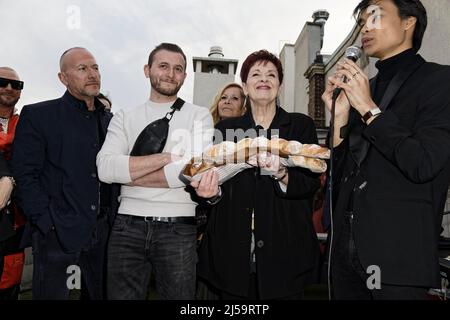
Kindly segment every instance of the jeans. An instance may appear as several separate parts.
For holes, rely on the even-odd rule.
[[[91,238],[80,252],[70,253],[64,252],[61,246],[57,235],[57,231],[53,228],[47,234],[43,234],[37,227],[33,228],[32,235],[33,265],[32,296],[34,300],[67,300],[73,285],[77,283],[76,276],[77,272],[72,269],[67,269],[71,266],[78,266],[80,270],[81,279],[77,282],[81,284],[81,297],[96,300],[104,299],[105,295],[105,280],[104,275],[106,252],[106,246],[110,227],[109,226],[106,215],[102,215],[98,220]]]
[[[334,253],[331,264],[332,280],[332,290],[334,299],[339,300],[423,300],[427,299],[427,288],[381,284],[381,289],[369,289],[367,283],[369,276],[364,269],[360,262],[354,240],[353,229],[354,218],[352,212],[346,212],[338,241],[334,245]]]
[[[118,214],[112,229],[110,240],[108,246],[107,293],[108,299],[142,300],[147,299],[149,283],[153,271],[155,277],[156,289],[160,298],[166,300],[195,300],[196,272],[197,255],[196,250],[196,225],[174,223],[145,221],[142,217]]]

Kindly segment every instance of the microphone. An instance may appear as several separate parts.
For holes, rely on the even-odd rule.
[[[331,112],[330,131],[330,150],[329,171],[328,176],[329,180],[328,185],[328,195],[329,199],[328,204],[330,219],[330,223],[331,231],[329,243],[328,264],[327,270],[328,286],[331,287],[331,256],[333,248],[334,224],[333,219],[333,192],[334,156],[334,133],[335,111],[336,100],[342,91],[342,88],[337,88],[333,91]],[[362,56],[362,51],[360,47],[352,46],[347,48],[345,52],[345,57],[355,62]],[[331,301],[331,291],[329,291],[329,298]],[[344,76],[343,82],[347,82],[347,80]]]
[[[355,62],[362,56],[362,51],[360,47],[356,46],[351,46],[347,48],[345,52],[345,57]],[[337,98],[340,94],[342,90],[342,88],[335,88],[333,92],[333,100],[336,100]],[[343,80],[346,84],[347,81],[347,77],[346,79],[345,75]]]

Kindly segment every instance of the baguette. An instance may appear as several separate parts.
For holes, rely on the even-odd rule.
[[[292,140],[294,141],[287,141],[289,142],[283,145],[282,152],[288,155],[300,155],[303,146],[300,142],[296,141]]]
[[[296,166],[306,168],[313,172],[319,173],[323,173],[327,170],[327,166],[325,161],[320,159],[301,156],[290,156],[289,158],[292,163]]]
[[[242,139],[236,143],[229,141],[225,141],[212,147],[203,153],[203,159],[207,162],[218,164],[235,163],[245,163],[250,157],[262,152],[269,152],[284,158],[288,158],[291,156],[300,156],[317,159],[330,159],[330,149],[313,144],[303,144],[297,141],[288,141],[277,137],[270,140],[262,136],[254,139],[248,138]],[[320,162],[316,162],[316,170],[323,166]],[[301,161],[305,162],[305,160],[295,160],[297,161]]]
[[[250,147],[253,148],[257,149],[257,152],[261,152],[268,151],[269,145],[269,141],[266,137],[262,136],[260,136],[252,140]]]
[[[289,156],[288,147],[289,141],[279,138],[272,138],[269,142],[269,146],[268,151],[273,154],[282,157],[286,158]]]
[[[234,142],[226,141],[222,142],[222,143],[214,145],[203,154],[203,158],[208,162],[212,162],[214,163],[221,164],[229,162],[234,162],[234,157],[236,150],[236,145]]]
[[[185,167],[182,173],[183,175],[191,177],[195,177],[194,176],[207,171],[217,166],[214,163],[206,161],[195,162],[193,158]]]
[[[306,157],[324,159],[329,159],[330,157],[330,151],[328,148],[322,147],[318,145],[312,144],[304,144],[299,154]]]
[[[252,146],[252,141],[254,141],[250,138],[244,138],[237,142],[236,147],[235,162],[238,163],[242,163],[246,162],[249,158],[257,153],[257,148],[253,147]]]

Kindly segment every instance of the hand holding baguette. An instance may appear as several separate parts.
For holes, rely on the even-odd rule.
[[[214,145],[203,153],[203,159],[197,160],[192,159],[185,168],[182,174],[188,177],[193,177],[208,171],[213,168],[219,168],[227,164],[243,164],[247,163],[258,167],[262,162],[260,154],[269,154],[285,158],[283,164],[291,166],[297,166],[305,168],[318,173],[325,172],[327,167],[324,159],[328,159],[330,155],[330,150],[324,147],[313,144],[302,144],[297,141],[288,141],[284,139],[276,138],[269,140],[264,137],[259,137],[254,139],[248,138],[244,138],[236,143],[227,141]]]
[[[217,172],[213,169],[214,170],[210,170],[203,175],[200,181],[191,181],[191,185],[195,190],[198,196],[205,198],[211,198],[217,196],[219,193],[219,177]]]

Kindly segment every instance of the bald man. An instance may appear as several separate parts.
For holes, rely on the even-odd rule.
[[[0,300],[14,300],[18,298],[20,287],[21,276],[23,269],[23,264],[11,262],[18,261],[24,262],[24,255],[23,250],[20,246],[20,240],[23,230],[24,219],[23,215],[16,205],[13,197],[11,197],[15,182],[9,168],[9,162],[11,155],[11,147],[19,117],[15,112],[15,107],[20,98],[23,87],[23,83],[14,69],[7,67],[0,67],[0,178],[0,280]]]
[[[20,99],[21,93],[23,87],[23,83],[20,79],[19,76],[15,70],[9,67],[0,67],[0,118],[10,118],[14,112],[14,108],[16,104]]]
[[[99,67],[93,55],[87,49],[76,47],[66,51],[61,55],[59,78],[67,90],[61,98],[23,107],[13,147],[13,160],[12,169],[17,185],[18,200],[28,219],[26,234],[30,234],[34,257],[33,290],[33,299],[68,299],[70,289],[79,289],[81,284],[82,294],[92,299],[104,299],[104,286],[103,273],[106,242],[112,220],[110,215],[111,207],[116,194],[112,186],[100,182],[97,176],[96,156],[105,138],[107,127],[112,116],[104,107],[96,97],[99,93],[101,82]]]

